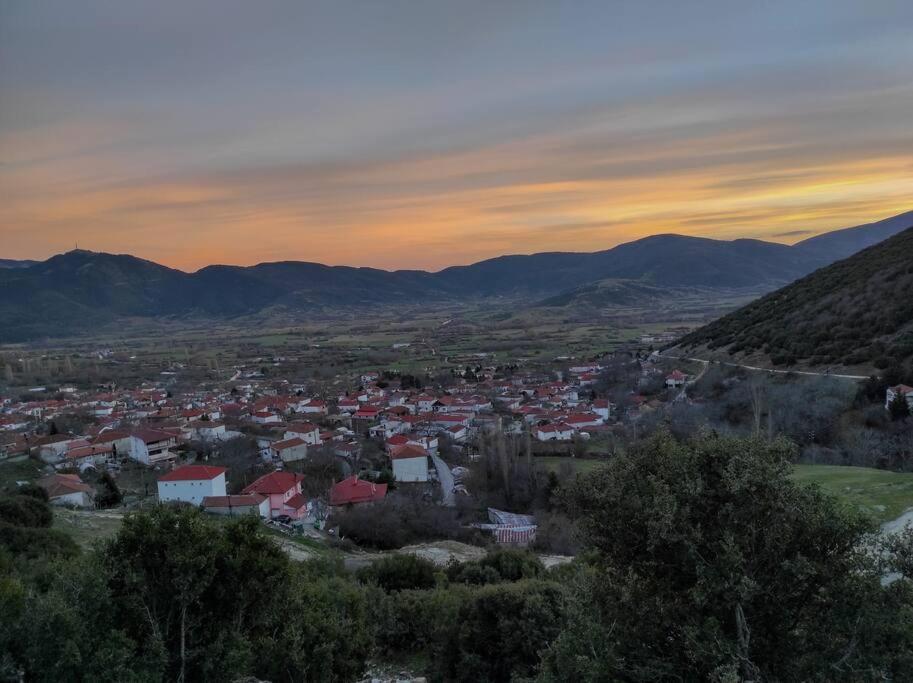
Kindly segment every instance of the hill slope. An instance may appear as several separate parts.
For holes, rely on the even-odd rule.
[[[913,225],[913,210],[902,214],[879,221],[859,226],[832,231],[796,243],[793,248],[804,257],[819,260],[824,265],[846,258],[866,248],[882,241]]]
[[[806,364],[812,366],[871,366],[883,368],[893,364],[909,363],[913,355],[913,227],[848,258],[821,269],[734,312],[686,336],[677,346],[692,349],[699,346],[723,350],[734,356],[763,355],[774,365]]]

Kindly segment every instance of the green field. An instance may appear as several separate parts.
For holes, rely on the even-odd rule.
[[[899,473],[869,468],[838,466],[812,465],[796,465],[794,479],[801,483],[816,483],[825,491],[832,494],[851,505],[857,506],[870,514],[880,522],[886,522],[897,518],[908,509],[913,507],[913,473]]]
[[[120,530],[123,520],[122,515],[117,513],[88,511],[78,511],[55,507],[53,527],[69,535],[80,545],[84,547],[91,547],[96,543],[112,537]]]
[[[895,519],[913,506],[913,473],[899,473],[869,468],[819,465],[796,465],[793,477],[799,484],[815,483],[825,491],[850,505],[855,506],[870,514],[880,523]],[[558,472],[562,464],[567,464],[579,473],[589,472],[601,464],[602,460],[554,456],[537,456],[535,461],[550,471]]]

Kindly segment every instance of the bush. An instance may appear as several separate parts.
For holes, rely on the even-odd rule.
[[[53,522],[53,513],[47,502],[28,495],[15,495],[7,497],[0,498],[0,522],[5,522],[11,526],[45,528],[50,527]]]
[[[435,660],[441,678],[454,681],[510,681],[532,676],[539,666],[540,655],[559,634],[562,622],[563,592],[557,584],[539,581],[522,581],[515,583],[502,583],[478,588],[461,608],[447,646]]]
[[[405,654],[412,655],[421,650],[425,650],[432,659],[440,657],[454,636],[452,632],[458,622],[460,611],[472,596],[472,590],[466,586],[451,585],[447,587],[430,590],[404,590],[385,596],[382,608],[377,616],[377,643],[379,651],[386,656]]]
[[[330,521],[331,525],[338,525],[339,538],[348,538],[361,545],[384,550],[396,549],[410,544],[428,540],[450,539],[470,543],[480,543],[483,538],[478,530],[462,527],[455,510],[431,503],[402,497],[398,498],[388,498],[385,502],[369,506],[355,506],[348,510],[334,514]]]
[[[430,589],[436,586],[436,566],[428,560],[409,554],[392,556],[373,562],[370,566],[359,569],[357,576],[360,581],[376,585],[387,592],[391,592],[412,589]]]

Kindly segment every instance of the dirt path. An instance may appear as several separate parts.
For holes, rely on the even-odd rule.
[[[881,530],[884,535],[901,531],[908,525],[913,525],[913,508],[911,508],[897,518],[883,524]]]
[[[728,362],[718,361],[710,361],[703,359],[693,357],[670,355],[661,352],[659,356],[666,359],[683,360],[701,363],[706,366],[713,362],[719,362],[721,365],[774,374],[795,374],[809,376],[813,376],[832,377],[840,379],[857,380],[864,380],[868,378],[867,376],[827,373],[809,371],[793,370],[784,370],[760,367]]]

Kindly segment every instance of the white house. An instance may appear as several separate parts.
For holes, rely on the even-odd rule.
[[[593,401],[592,408],[593,412],[601,417],[606,422],[610,417],[611,411],[611,402],[607,399],[597,399]]]
[[[408,444],[395,448],[390,454],[395,482],[427,482],[429,478],[428,471],[428,463],[429,455],[427,450],[415,444]]]
[[[251,418],[254,423],[259,424],[273,424],[281,422],[281,419],[279,415],[270,411],[257,411],[252,414]]]
[[[568,441],[572,439],[574,434],[574,429],[568,425],[561,423],[549,423],[536,428],[535,437],[540,441]]]
[[[300,437],[294,437],[273,443],[270,447],[270,451],[272,458],[281,460],[284,462],[292,462],[302,460],[307,456],[307,445]]]
[[[226,427],[224,423],[218,422],[199,420],[194,423],[193,428],[200,440],[207,441],[219,441],[227,439]]]
[[[208,496],[204,498],[202,504],[204,509],[207,513],[229,516],[239,516],[253,514],[263,518],[270,518],[270,499],[266,496],[254,493],[245,495]]]
[[[140,429],[126,435],[118,434],[116,439],[105,437],[96,441],[97,443],[103,440],[107,443],[110,438],[116,448],[118,456],[125,455],[148,466],[175,459],[176,455],[169,450],[177,444],[177,436],[169,432],[153,429]]]
[[[667,387],[674,388],[682,387],[685,383],[687,378],[685,374],[676,369],[666,376],[665,380],[665,384]]]
[[[81,471],[92,468],[95,468],[114,461],[114,451],[112,443],[100,443],[83,445],[72,448],[65,453],[63,463],[57,467],[67,466],[77,468]]]
[[[79,507],[92,507],[94,491],[91,486],[83,482],[77,474],[53,474],[37,480],[37,484],[47,492],[49,501],[53,505],[59,505]]]
[[[297,407],[297,412],[309,414],[327,414],[327,406],[324,401],[316,399],[306,399]]]
[[[451,441],[459,443],[465,441],[468,436],[468,431],[465,425],[453,425],[453,426],[446,428],[443,432]]]
[[[885,407],[887,410],[898,394],[905,397],[908,407],[913,411],[913,387],[901,384],[891,387],[887,389]]]
[[[590,413],[573,413],[564,418],[563,423],[575,429],[579,429],[587,427],[595,427],[603,424],[603,418],[594,412]]]
[[[319,427],[309,422],[296,422],[288,425],[282,439],[289,439],[298,438],[306,444],[315,446],[322,444]]]
[[[226,496],[226,468],[202,465],[185,465],[166,474],[158,479],[158,496],[160,502],[178,501],[198,505],[202,504],[204,498],[216,496]]]

